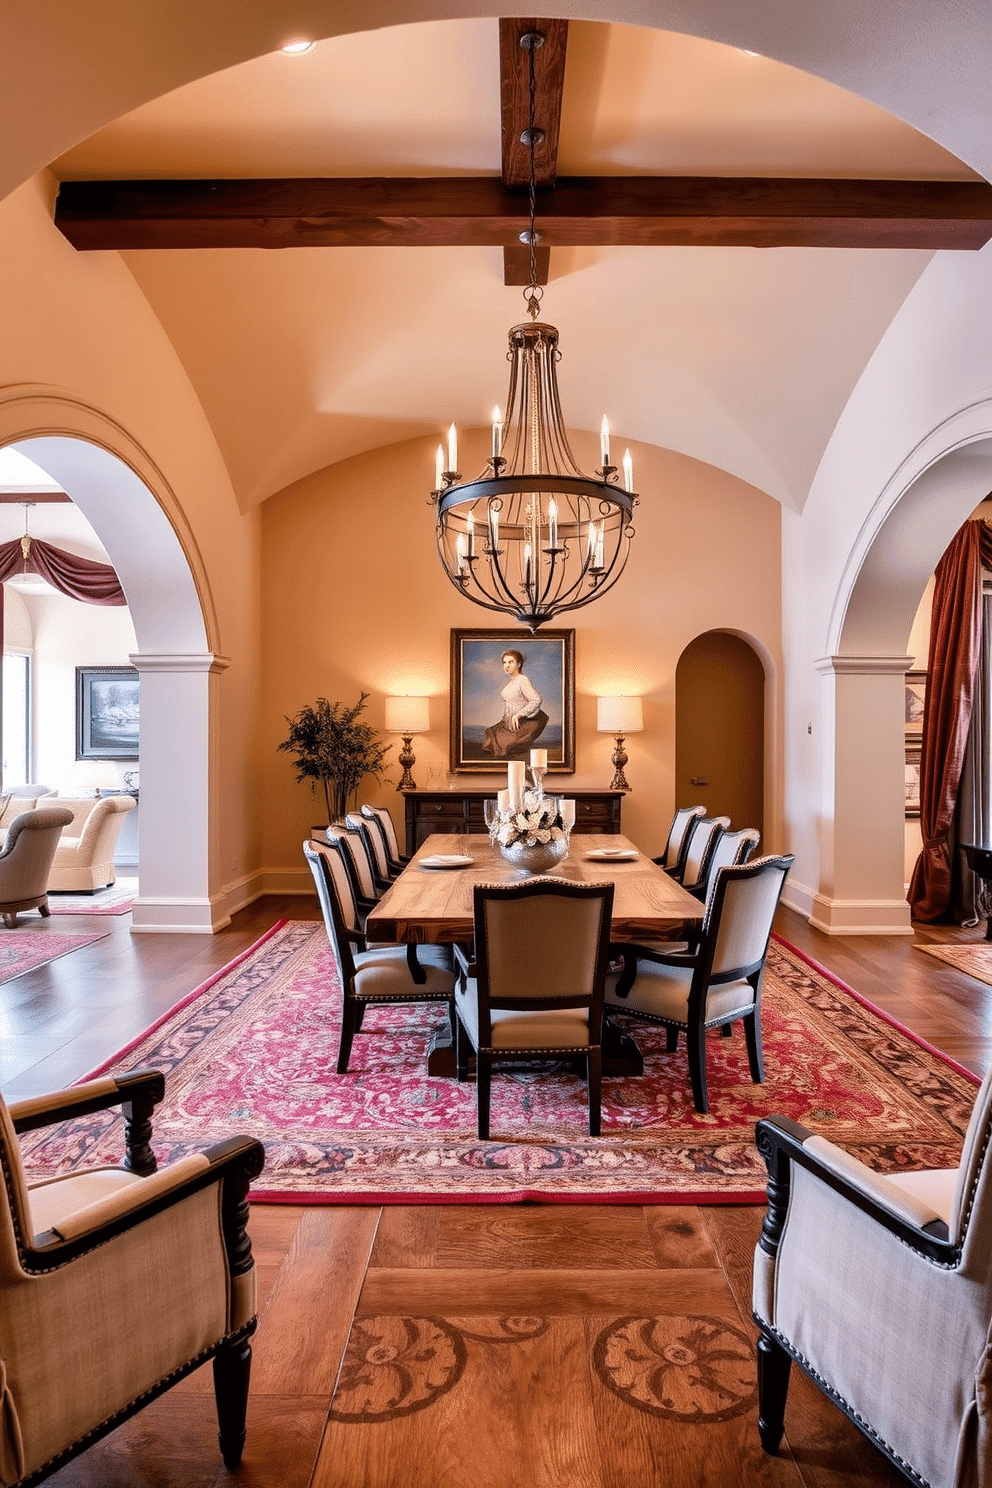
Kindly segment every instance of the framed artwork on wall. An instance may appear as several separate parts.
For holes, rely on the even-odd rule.
[[[575,767],[574,679],[574,630],[546,630],[523,639],[517,629],[497,630],[472,629],[451,631],[450,762],[451,771],[478,772],[498,770],[511,759],[529,760],[531,748],[547,749],[549,772],[572,773]]]
[[[913,739],[920,740],[922,736],[923,718],[927,676],[927,672],[907,672],[905,679],[905,728],[907,741]]]
[[[921,745],[917,743],[907,743],[905,754],[905,815],[907,819],[918,819],[920,815],[920,775]]]
[[[126,667],[76,667],[76,759],[137,761],[139,757],[139,675],[136,668]]]

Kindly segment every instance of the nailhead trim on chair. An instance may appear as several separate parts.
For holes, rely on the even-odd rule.
[[[762,1330],[773,1336],[789,1356],[796,1361],[816,1384],[871,1441],[920,1488],[932,1488],[932,1484],[915,1469],[882,1437],[874,1429],[817,1371],[806,1357],[792,1346],[779,1331],[753,1311],[752,1317]]]

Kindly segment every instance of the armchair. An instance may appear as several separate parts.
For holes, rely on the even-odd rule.
[[[791,1363],[793,1359],[902,1473],[920,1488],[982,1488],[992,1482],[992,1329],[992,1268],[989,1261],[992,1238],[992,1074],[978,1092],[958,1169],[880,1174],[790,1119],[768,1118],[757,1124],[757,1144],[767,1164],[769,1207],[753,1264],[753,1315],[761,1330],[758,1343],[759,1435],[766,1453],[776,1453],[782,1434]]]
[[[25,811],[15,818],[8,831],[0,856],[0,913],[9,928],[16,924],[18,912],[36,907],[44,918],[49,916],[48,893],[51,868],[63,828],[73,821],[72,812],[66,808],[54,807]]]
[[[676,876],[680,873],[685,849],[687,848],[692,827],[697,819],[706,816],[706,807],[701,805],[677,809],[670,826],[664,853],[652,860],[671,875]]]
[[[256,1327],[253,1259],[246,1231],[248,1184],[263,1169],[262,1145],[249,1138],[230,1138],[157,1172],[150,1145],[152,1112],[165,1090],[161,1072],[146,1070],[90,1081],[57,1094],[0,1106],[0,1164],[4,1177],[0,1215],[0,1481],[11,1488],[37,1484],[208,1359],[212,1359],[222,1458],[233,1469],[242,1457],[251,1355],[249,1340]],[[83,1170],[31,1186],[26,1180],[16,1135],[114,1105],[124,1108],[126,1150],[121,1168]]]

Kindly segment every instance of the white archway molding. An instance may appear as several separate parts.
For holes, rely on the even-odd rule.
[[[74,144],[139,105],[203,76],[278,49],[288,39],[303,33],[316,38],[424,21],[423,0],[344,0],[330,8],[324,0],[268,0],[264,6],[245,6],[242,0],[212,0],[209,26],[195,0],[147,0],[129,9],[123,26],[119,0],[90,0],[83,14],[77,0],[34,0],[4,20],[4,45],[0,52],[0,83],[9,126],[0,171],[0,197],[8,193]],[[781,0],[738,0],[732,7],[709,0],[672,0],[661,17],[655,0],[600,0],[578,17],[672,30],[753,50],[821,77],[876,103],[910,123],[988,177],[992,177],[992,141],[986,126],[992,103],[988,65],[988,18],[985,0],[960,0],[953,6],[920,6],[919,0],[886,0],[886,5],[866,6],[862,0],[832,0],[828,18],[819,7],[782,5]],[[492,16],[490,0],[434,0],[430,20]],[[573,0],[547,0],[546,15],[576,17]],[[505,0],[502,15],[530,15],[527,0]]]
[[[210,845],[216,831],[216,796],[212,773],[212,696],[217,677],[228,664],[209,645],[218,627],[200,559],[185,523],[173,523],[167,509],[179,510],[175,499],[147,454],[110,418],[51,388],[0,388],[0,445],[13,444],[64,488],[96,531],[118,573],[127,597],[139,650],[130,658],[141,678],[140,809],[140,893],[131,916],[133,931],[212,933],[230,918],[212,905],[210,890]],[[198,584],[189,555],[196,559],[202,582]]]

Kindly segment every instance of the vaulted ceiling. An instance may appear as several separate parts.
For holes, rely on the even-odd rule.
[[[506,328],[525,317],[521,291],[504,283],[504,252],[497,242],[410,246],[409,232],[380,247],[344,237],[345,246],[124,248],[121,255],[174,345],[205,408],[245,509],[320,467],[386,442],[440,432],[450,421],[481,426],[505,391]],[[929,260],[930,248],[646,246],[549,233],[552,248],[543,314],[561,330],[563,402],[570,425],[593,432],[605,410],[620,438],[668,447],[724,468],[799,509],[830,432],[878,339]],[[494,19],[421,23],[323,40],[303,55],[271,54],[190,84],[115,121],[51,163],[61,182],[286,178],[420,178],[425,188],[496,191],[508,168],[501,105],[499,22]],[[637,27],[573,21],[568,24],[556,173],[605,183],[632,177],[760,177],[802,181],[976,182],[974,173],[907,124],[819,79],[718,43]]]

